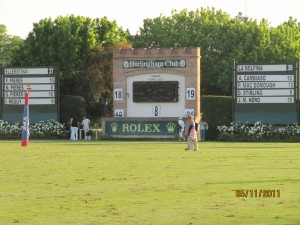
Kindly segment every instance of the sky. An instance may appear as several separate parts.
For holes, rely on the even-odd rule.
[[[70,16],[68,15],[83,16],[93,18],[101,18],[105,16],[111,21],[115,20],[118,26],[121,26],[124,30],[129,29],[131,34],[135,34],[143,24],[143,20],[147,18],[153,19],[161,15],[170,16],[173,8],[179,11],[186,9],[189,11],[194,11],[198,8],[205,7],[219,9],[229,14],[233,19],[240,11],[245,16],[254,19],[260,22],[262,18],[267,19],[271,26],[276,26],[288,20],[290,16],[300,22],[300,0],[220,0],[130,0],[0,0],[0,24],[5,25],[7,29],[7,35],[18,36],[25,39],[29,33],[33,28],[33,23],[38,23],[41,19],[50,18],[53,20],[59,16]]]

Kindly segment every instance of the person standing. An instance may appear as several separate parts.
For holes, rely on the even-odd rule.
[[[78,128],[79,124],[77,120],[78,119],[72,118],[71,119],[71,140],[78,140]]]
[[[67,125],[68,125],[68,128],[70,132],[70,140],[72,140],[72,131],[71,126],[72,128],[73,117],[71,117]]]
[[[200,141],[204,142],[206,139],[205,134],[206,136],[206,131],[208,128],[208,124],[201,119],[199,123],[200,129]]]
[[[183,135],[185,127],[185,124],[183,120],[182,121],[182,117],[179,117],[178,122],[178,127],[179,141],[183,140],[184,142],[185,140],[185,139]]]
[[[91,136],[89,135],[87,135],[87,134],[90,129],[90,122],[91,122],[87,117],[83,117],[82,123],[85,137],[84,140],[91,140]]]
[[[189,115],[189,120],[190,124],[188,130],[188,144],[186,149],[184,150],[191,150],[193,147],[195,152],[196,151],[198,150],[198,147],[197,132],[195,123],[194,118],[193,116]]]

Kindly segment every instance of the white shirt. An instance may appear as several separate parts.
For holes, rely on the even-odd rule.
[[[183,120],[179,119],[178,122],[178,123],[182,128],[182,132],[184,130],[185,124]]]
[[[82,121],[83,129],[88,130],[89,128],[90,120],[87,118],[86,118]]]

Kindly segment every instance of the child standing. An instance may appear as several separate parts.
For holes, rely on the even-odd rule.
[[[192,150],[193,147],[195,152],[196,151],[198,150],[198,146],[197,133],[196,127],[194,119],[194,117],[190,115],[188,117],[190,124],[188,130],[188,144],[186,149],[184,150]]]

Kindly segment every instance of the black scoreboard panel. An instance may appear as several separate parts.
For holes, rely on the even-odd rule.
[[[179,101],[178,96],[179,81],[134,81],[133,84],[133,102],[177,102]]]

